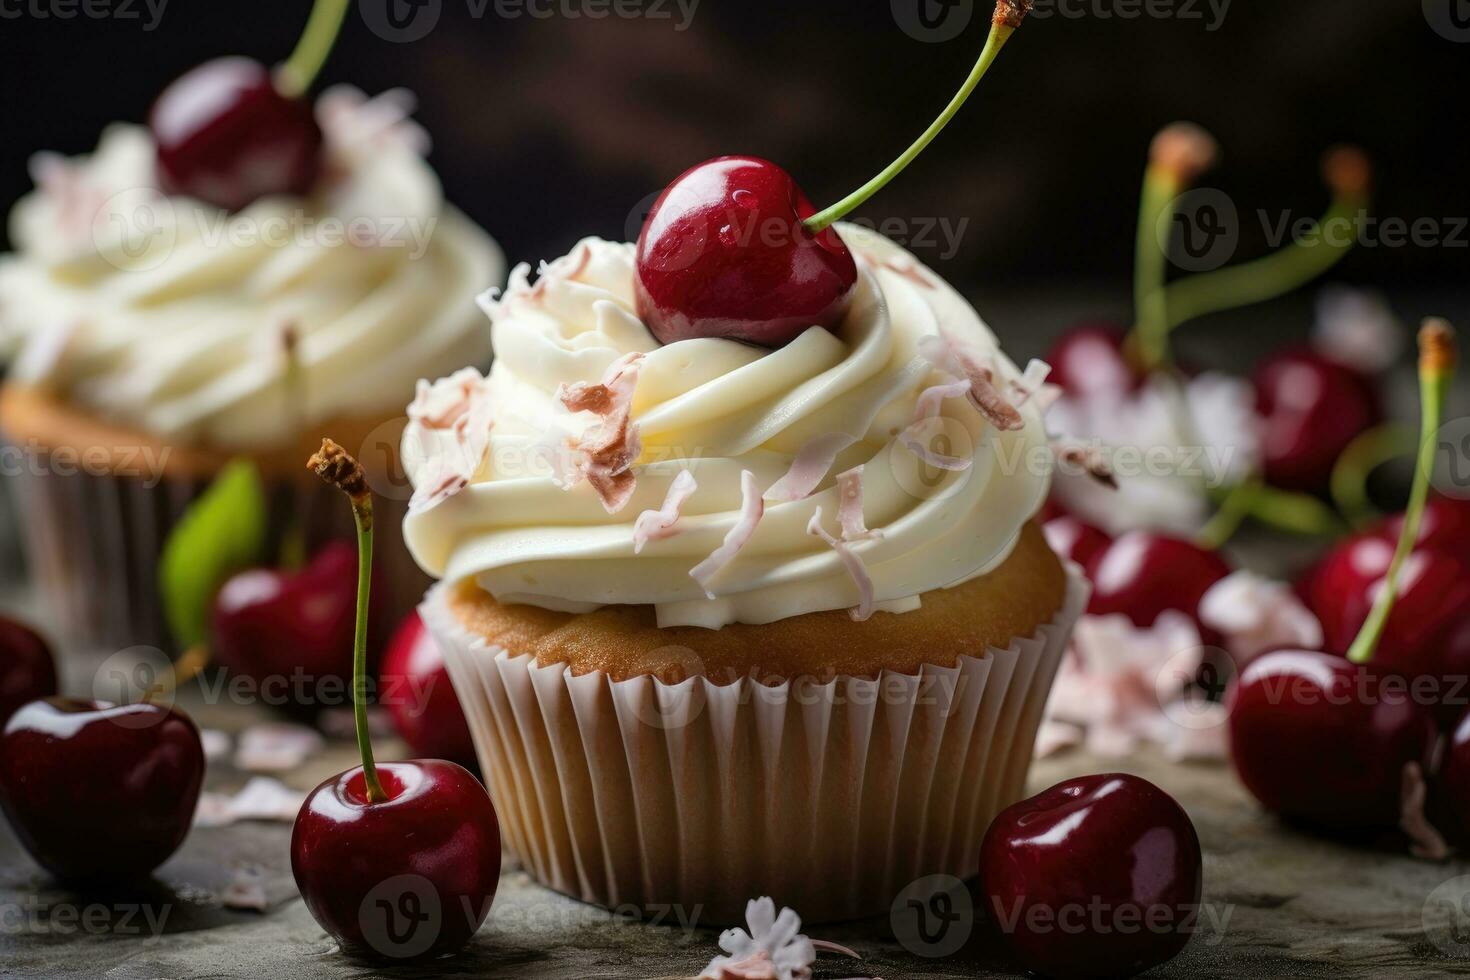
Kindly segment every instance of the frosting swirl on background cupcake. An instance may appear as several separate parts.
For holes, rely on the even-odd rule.
[[[660,626],[763,623],[821,610],[850,609],[855,617],[918,608],[921,594],[970,580],[1001,564],[1046,496],[1053,463],[1042,418],[1044,364],[1018,371],[968,302],[900,247],[863,229],[841,226],[861,270],[857,296],[838,334],[814,327],[783,348],[770,351],[723,339],[696,339],[660,346],[636,315],[633,294],[634,246],[589,238],[531,279],[529,266],[517,267],[503,299],[486,298],[496,357],[488,379],[469,369],[419,389],[402,453],[416,492],[404,534],[424,569],[446,581],[473,579],[500,601],[581,613],[609,604],[654,604]]]
[[[417,379],[489,360],[488,333],[472,302],[475,293],[504,274],[503,258],[491,238],[443,200],[441,185],[422,157],[427,140],[406,118],[410,105],[401,91],[368,100],[353,89],[324,92],[317,109],[326,137],[326,173],[313,197],[268,196],[231,215],[201,202],[156,191],[153,139],[143,127],[119,124],[106,129],[94,154],[72,160],[41,154],[33,163],[38,189],[15,206],[9,226],[16,253],[0,260],[0,355],[14,356],[12,379],[44,388],[74,405],[165,439],[234,450],[264,449],[294,440],[302,426],[331,419],[397,415]]]

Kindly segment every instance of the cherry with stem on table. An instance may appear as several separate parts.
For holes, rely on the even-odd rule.
[[[362,764],[322,782],[306,799],[295,821],[290,848],[293,874],[310,913],[349,955],[383,961],[415,961],[454,954],[468,943],[488,915],[497,889],[501,862],[500,829],[494,806],[482,785],[464,768],[444,760],[422,760],[376,765],[369,734],[366,705],[368,612],[372,577],[373,507],[362,466],[338,445],[327,439],[308,467],[350,499],[357,528],[359,565],[352,693],[357,739]]]
[[[1428,495],[1438,429],[1455,361],[1454,333],[1444,321],[1429,320],[1420,333],[1421,443],[1415,480],[1400,537],[1372,609],[1345,657],[1321,651],[1283,650],[1266,654],[1247,666],[1228,700],[1231,758],[1242,783],[1267,810],[1331,833],[1361,833],[1399,826],[1422,837],[1422,814],[1412,814],[1410,793],[1424,782],[1437,736],[1432,709],[1409,679],[1374,659],[1398,598],[1402,572],[1415,546]]]
[[[665,344],[696,338],[727,338],[770,348],[786,346],[811,327],[838,328],[857,289],[857,262],[833,224],[864,203],[907,167],[958,113],[1032,6],[1032,0],[998,0],[987,41],[971,73],[944,111],[903,154],[870,181],[831,207],[818,212],[787,171],[767,160],[746,156],[723,156],[697,165],[674,180],[658,197],[644,222],[637,245],[634,285],[638,314],[657,340]]]

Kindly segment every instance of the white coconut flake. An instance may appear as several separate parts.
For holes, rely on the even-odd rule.
[[[1013,403],[1017,408],[1021,407],[1042,390],[1051,371],[1051,366],[1042,360],[1032,359],[1028,364],[1021,378],[1012,383]]]
[[[241,821],[261,821],[290,823],[295,820],[307,795],[289,788],[274,778],[258,776],[253,778],[236,794],[202,793],[195,815],[195,825],[199,827],[216,827],[225,826]]]
[[[634,523],[634,553],[639,555],[650,540],[659,540],[677,535],[677,525],[682,513],[682,506],[697,489],[697,483],[693,475],[688,469],[684,469],[673,479],[660,510],[647,510],[641,513]]]
[[[710,599],[718,598],[709,586],[709,582],[726,566],[732,561],[754,534],[764,513],[764,502],[754,474],[747,470],[741,474],[742,501],[740,514],[720,546],[688,573],[701,587]]]
[[[251,727],[241,733],[234,757],[234,767],[247,772],[270,773],[290,772],[297,769],[309,758],[325,749],[325,741],[316,730],[302,725],[286,723],[273,723]]]
[[[863,466],[860,465],[837,476],[837,488],[839,496],[838,518],[842,528],[843,541],[858,541],[882,537],[882,530],[871,530],[866,527],[863,509]]]
[[[773,502],[789,502],[804,499],[810,495],[827,475],[839,454],[857,441],[854,437],[842,432],[834,432],[813,437],[804,444],[798,452],[787,472],[762,495]]]
[[[1241,666],[1268,650],[1288,647],[1311,650],[1320,648],[1323,642],[1323,631],[1320,621],[1301,601],[1287,584],[1270,580],[1247,570],[1238,570],[1213,585],[1203,596],[1199,608],[1200,621],[1224,637],[1226,647]]]
[[[862,559],[842,540],[830,534],[821,525],[822,509],[818,506],[808,524],[807,533],[819,537],[834,550],[856,585],[860,597],[858,606],[848,611],[854,621],[862,622],[871,617],[874,611],[875,590],[871,577]]]

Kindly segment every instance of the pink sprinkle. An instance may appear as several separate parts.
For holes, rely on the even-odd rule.
[[[951,383],[932,386],[923,390],[917,398],[914,420],[916,422],[939,416],[944,400],[966,396],[970,390],[970,383],[967,379]]]
[[[809,522],[806,532],[821,538],[836,552],[858,589],[860,598],[859,605],[848,612],[854,621],[864,622],[873,615],[875,594],[873,582],[862,559],[853,552],[844,541],[832,535],[821,526],[822,510],[818,507]]]
[[[786,474],[767,490],[763,496],[775,502],[787,502],[804,499],[812,493],[830,470],[839,454],[858,440],[842,432],[834,432],[810,438],[799,450]]]
[[[842,537],[846,541],[856,541],[882,537],[882,532],[878,530],[870,530],[866,527],[863,509],[863,466],[860,465],[837,476],[837,485],[839,497],[838,515],[843,531]]]
[[[686,469],[681,471],[671,484],[660,510],[645,510],[636,520],[634,526],[634,554],[640,554],[647,542],[671,537],[677,534],[676,525],[681,516],[683,503],[697,490],[697,483],[691,472]]]
[[[747,470],[742,472],[741,480],[742,492],[741,514],[724,539],[723,543],[706,558],[692,569],[689,574],[697,581],[711,600],[717,596],[709,587],[710,580],[732,561],[754,534],[764,513],[764,503],[753,473]]]

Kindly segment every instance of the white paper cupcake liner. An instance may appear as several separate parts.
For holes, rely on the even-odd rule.
[[[171,530],[210,481],[190,479],[146,479],[135,476],[78,472],[56,473],[39,468],[14,477],[13,484],[28,566],[61,640],[70,647],[114,650],[142,644],[176,652],[167,627],[158,588],[158,561]],[[271,549],[278,547],[287,527],[304,527],[309,551],[332,539],[354,539],[352,517],[338,490],[299,479],[269,485]],[[413,563],[400,539],[407,502],[379,497],[375,552],[386,597],[382,607],[388,623],[413,608],[428,580]]]
[[[465,630],[448,607],[446,585],[432,589],[419,611],[443,648],[510,848],[541,882],[565,894],[606,907],[656,913],[677,906],[704,925],[740,922],[747,899],[766,894],[815,923],[882,913],[907,885],[930,874],[975,877],[983,835],[996,812],[1021,798],[1043,708],[1073,624],[1087,603],[1088,585],[1077,567],[1069,565],[1066,599],[1055,619],[1031,636],[948,668],[929,666],[916,675],[886,672],[876,680],[843,676],[826,683],[800,681],[769,687],[748,679],[721,687],[698,675],[674,686],[646,676],[615,682],[599,671],[575,677],[565,665],[539,667],[531,656],[513,654]]]

